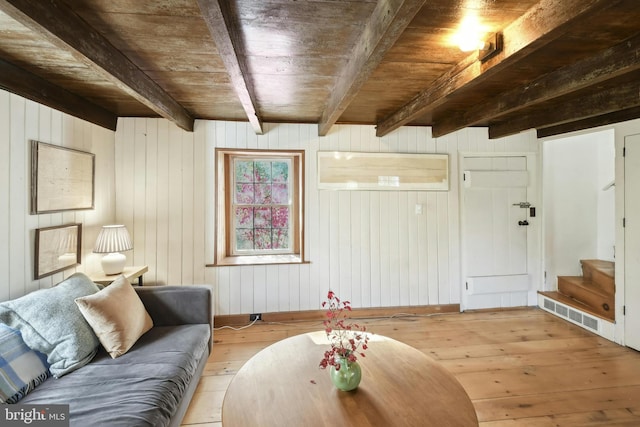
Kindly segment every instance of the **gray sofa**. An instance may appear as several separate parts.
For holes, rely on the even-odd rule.
[[[70,404],[70,426],[87,427],[179,426],[185,414],[203,371],[212,348],[213,331],[212,295],[209,286],[159,286],[155,287],[135,287],[154,324],[153,328],[143,335],[127,353],[113,360],[102,348],[89,364],[59,378],[49,378],[21,400],[19,404]]]

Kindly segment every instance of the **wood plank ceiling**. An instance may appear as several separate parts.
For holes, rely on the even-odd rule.
[[[319,135],[326,135],[335,123],[376,124],[379,137],[405,125],[432,126],[434,136],[442,136],[467,126],[487,126],[492,139],[535,128],[541,137],[640,117],[640,8],[635,0],[145,0],[0,0],[0,87],[110,129],[116,128],[117,116],[164,117],[191,131],[195,119],[250,121],[256,133],[263,133],[263,122],[317,123]],[[494,41],[498,33],[499,50],[481,61],[479,52],[462,52],[454,41],[464,19],[475,15],[481,24],[481,39]]]

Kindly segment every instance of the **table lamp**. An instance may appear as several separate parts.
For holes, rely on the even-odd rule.
[[[124,225],[107,225],[102,227],[97,239],[93,252],[107,254],[102,259],[102,266],[103,270],[106,275],[113,275],[122,273],[126,262],[126,256],[120,252],[132,250],[133,246],[128,231]]]

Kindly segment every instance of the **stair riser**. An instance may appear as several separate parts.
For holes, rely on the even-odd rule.
[[[615,317],[615,312],[614,299],[613,295],[609,296],[605,296],[592,291],[585,287],[567,281],[559,277],[558,280],[558,291],[563,294],[590,306],[595,312],[604,317],[613,320]]]
[[[585,280],[592,280],[592,273],[593,269],[591,265],[590,264],[583,261],[581,263],[582,275]]]
[[[585,280],[593,282],[593,284],[603,290],[607,294],[615,295],[615,282],[614,263],[609,261],[595,260],[581,260],[581,264],[584,278]]]
[[[615,295],[615,279],[599,271],[594,269],[591,273],[591,281],[596,285],[601,288],[604,292],[611,295]]]

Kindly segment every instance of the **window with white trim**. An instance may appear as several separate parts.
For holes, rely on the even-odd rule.
[[[258,150],[235,150],[218,148],[216,152],[216,232],[215,265],[273,264],[271,263],[303,263],[303,199],[304,151]]]

